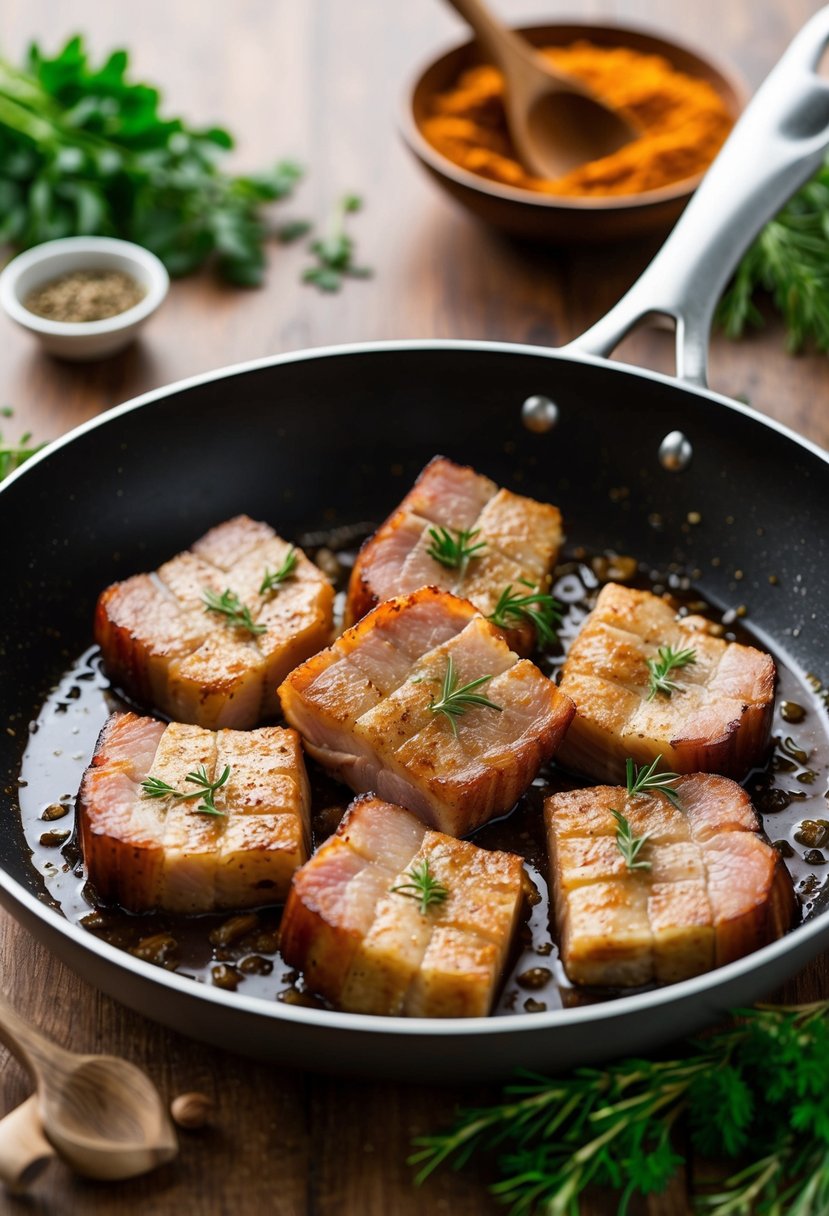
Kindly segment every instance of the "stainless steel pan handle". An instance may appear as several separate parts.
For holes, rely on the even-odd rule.
[[[829,84],[816,73],[829,37],[829,5],[807,22],[751,101],[657,256],[629,291],[604,318],[563,349],[568,352],[607,357],[627,333],[648,314],[664,314],[675,319],[677,376],[690,383],[706,386],[709,335],[716,305],[737,263],[762,227],[820,166],[829,143]]]

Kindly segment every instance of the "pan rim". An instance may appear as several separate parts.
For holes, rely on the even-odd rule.
[[[678,983],[582,1007],[477,1019],[438,1019],[391,1017],[298,1007],[193,983],[192,979],[159,968],[97,938],[72,922],[0,867],[0,887],[12,912],[16,904],[80,950],[98,956],[105,964],[130,973],[137,979],[178,994],[278,1023],[293,1022],[324,1030],[430,1038],[535,1033],[639,1014],[701,998],[787,954],[793,940],[803,944],[829,934],[829,910],[794,928],[789,934],[736,961]],[[740,414],[768,428],[829,465],[829,453],[818,444],[747,405],[710,390],[664,374],[578,352],[521,344],[480,340],[414,339],[399,341],[365,342],[304,349],[242,362],[194,375],[149,391],[104,411],[49,443],[0,485],[1,495],[56,452],[91,431],[145,406],[198,386],[278,365],[339,356],[424,351],[512,354],[603,368],[681,390]]]

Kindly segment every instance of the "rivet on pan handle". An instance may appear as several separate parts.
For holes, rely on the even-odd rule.
[[[761,228],[820,166],[829,143],[829,84],[816,73],[829,37],[829,7],[824,7],[805,25],[751,101],[666,242],[642,276],[606,316],[562,350],[569,353],[607,357],[630,330],[650,313],[675,318],[677,377],[689,383],[706,386],[709,335],[716,305],[738,262]]]

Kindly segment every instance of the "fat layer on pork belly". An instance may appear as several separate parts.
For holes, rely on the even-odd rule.
[[[102,900],[136,912],[158,909],[188,913],[280,903],[285,899],[293,873],[309,856],[310,796],[300,742],[294,730],[272,727],[243,732],[227,729],[212,732],[192,724],[165,723],[131,713],[115,713],[107,721],[81,785],[78,806],[79,835],[89,879]],[[214,815],[198,811],[203,798],[150,797],[141,783],[152,777],[179,793],[197,793],[200,787],[187,779],[202,769],[211,784],[229,770],[225,782],[213,792]]]
[[[329,642],[332,628],[333,588],[321,571],[296,548],[296,564],[288,577],[271,591],[259,592],[266,573],[278,571],[292,548],[267,525],[240,515],[212,529],[188,551],[163,564],[154,574],[140,574],[109,586],[98,599],[94,633],[110,677],[140,702],[155,706],[176,720],[208,727],[250,727],[277,711],[276,686],[292,668]],[[221,597],[227,590],[234,593],[260,631],[255,633],[206,608],[203,595],[210,591]]]
[[[499,488],[490,479],[441,457],[435,457],[425,468],[401,504],[363,546],[352,571],[346,609],[347,624],[354,623],[379,603],[430,584],[469,599],[486,617],[494,612],[501,593],[510,585],[514,594],[528,594],[530,586],[546,593],[562,541],[561,515],[556,507]],[[469,544],[481,545],[462,570],[444,567],[428,552],[435,542],[430,530],[441,527],[476,532]],[[505,632],[509,645],[520,654],[529,654],[535,640],[532,624],[515,620]]]
[[[337,831],[295,875],[281,924],[280,950],[288,964],[302,971],[308,988],[343,1009],[363,1013],[433,1017],[485,1016],[492,1007],[524,902],[525,879],[522,860],[511,853],[489,851],[430,830],[404,809],[365,795],[353,802]],[[445,894],[422,909],[417,895],[392,889],[410,884],[423,865]]]
[[[309,753],[358,793],[371,791],[416,813],[425,823],[454,836],[464,835],[511,808],[554,752],[573,714],[572,703],[532,663],[510,651],[499,631],[482,618],[470,602],[435,588],[425,588],[380,605],[334,643],[291,673],[278,691],[286,718],[302,735]],[[452,723],[431,707],[441,697],[450,657],[458,687],[485,675],[492,678],[476,690],[499,708],[471,705]]]
[[[740,778],[761,759],[767,745],[773,708],[775,668],[770,656],[752,647],[727,642],[706,632],[710,623],[697,616],[678,617],[667,601],[653,594],[610,583],[601,590],[595,606],[572,645],[564,665],[560,686],[576,703],[576,713],[558,757],[562,763],[597,780],[623,781],[627,756],[644,765],[661,756],[664,769],[683,773],[706,771]],[[694,662],[669,673],[677,688],[669,695],[659,691],[649,700],[649,659],[658,660],[660,646],[694,650]]]
[[[578,984],[621,986],[676,982],[735,960],[781,936],[794,923],[795,903],[791,880],[778,852],[760,835],[760,823],[745,791],[732,780],[707,773],[681,777],[675,784],[679,808],[663,794],[629,796],[625,788],[603,786],[554,795],[544,802],[550,875],[561,958],[569,979]],[[618,825],[611,809],[626,816],[634,837],[649,836],[638,856],[645,868],[629,868],[617,842]]]

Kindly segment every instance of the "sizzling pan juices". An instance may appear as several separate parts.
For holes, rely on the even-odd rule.
[[[671,987],[582,1008],[462,1022],[388,1019],[296,1007],[208,987],[134,958],[66,921],[48,902],[22,837],[14,782],[30,723],[56,679],[87,646],[95,596],[109,582],[157,565],[216,522],[243,511],[271,522],[288,538],[338,522],[379,521],[436,450],[474,466],[518,492],[561,504],[572,540],[589,551],[629,553],[652,569],[681,568],[714,605],[748,604],[753,634],[789,665],[821,677],[829,655],[829,624],[822,609],[829,591],[829,463],[823,452],[713,392],[597,360],[648,306],[679,316],[680,367],[701,385],[708,323],[721,282],[757,227],[819,162],[828,137],[813,69],[829,31],[825,10],[802,33],[761,93],[667,246],[635,290],[577,349],[563,353],[486,343],[414,343],[325,351],[259,362],[146,395],[52,445],[0,491],[0,517],[13,584],[0,624],[4,660],[2,760],[9,780],[2,795],[6,829],[0,842],[0,891],[5,902],[30,929],[88,979],[143,1012],[200,1038],[245,1046],[251,1053],[333,1069],[446,1079],[505,1075],[518,1065],[542,1069],[645,1049],[767,992],[829,941],[829,919],[822,911],[777,943],[724,968]],[[556,401],[559,424],[547,432],[529,431],[522,421],[522,402],[539,393]],[[684,473],[664,468],[657,455],[665,436],[678,429],[689,439],[694,458]],[[757,145],[765,140],[771,149],[758,169]]]

